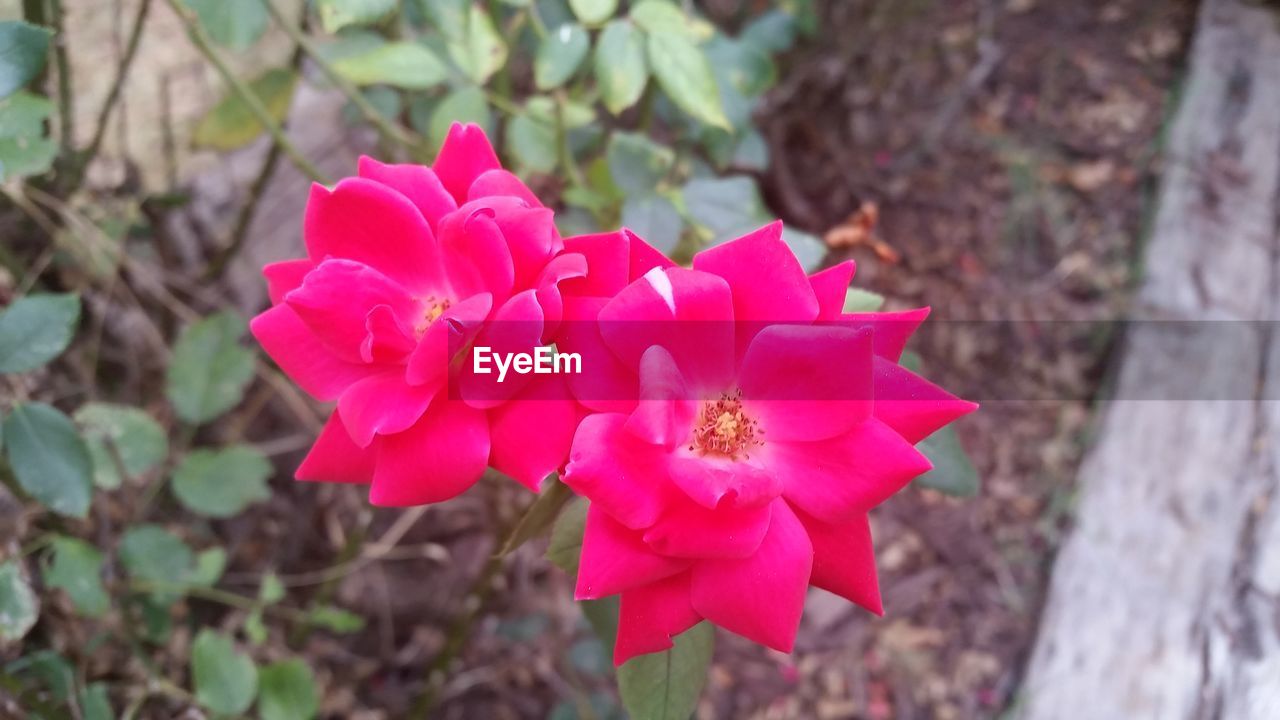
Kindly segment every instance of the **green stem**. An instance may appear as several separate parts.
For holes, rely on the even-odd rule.
[[[50,0],[49,6],[54,33],[53,40],[54,57],[57,69],[61,154],[65,158],[70,158],[74,151],[74,101],[71,85],[71,70],[66,48],[66,39],[64,27],[64,15],[61,0]]]
[[[214,49],[210,40],[192,11],[179,0],[166,0],[182,22],[188,35],[197,47],[214,66],[231,89],[245,104],[257,120],[267,131],[275,142],[299,170],[316,182],[328,184],[329,180],[308,160],[298,150],[288,138],[258,97],[230,69],[218,51]]]
[[[412,153],[419,149],[420,139],[410,131],[392,122],[379,112],[357,87],[340,75],[298,26],[288,21],[280,11],[273,0],[261,0],[273,19],[320,69],[329,81],[351,101],[366,120],[375,126],[379,133]]]

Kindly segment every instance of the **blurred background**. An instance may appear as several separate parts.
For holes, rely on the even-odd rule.
[[[929,445],[937,470],[872,513],[886,612],[880,619],[815,589],[793,655],[779,655],[722,631],[697,718],[1001,718],[1018,712],[1055,552],[1072,522],[1077,473],[1118,339],[1103,321],[1125,315],[1139,280],[1198,11],[1190,0],[822,0],[669,2],[622,0],[0,0],[0,18],[52,28],[52,35],[7,29],[0,42],[0,304],[38,293],[71,294],[31,312],[68,347],[53,360],[7,366],[0,383],[8,463],[0,499],[0,716],[53,718],[250,716],[360,718],[620,718],[609,655],[571,597],[572,578],[543,558],[549,541],[539,536],[493,563],[495,529],[508,527],[532,499],[513,484],[489,477],[465,497],[417,512],[371,508],[359,487],[298,484],[290,479],[326,412],[287,383],[244,333],[244,321],[267,305],[261,265],[302,254],[301,221],[308,185],[354,174],[358,155],[429,163],[452,120],[483,124],[505,161],[554,207],[565,235],[626,225],[679,259],[780,216],[789,242],[809,268],[855,258],[864,307],[933,307],[932,328],[912,346],[923,373],[946,388],[985,391],[984,408]],[[201,659],[232,668],[247,656],[262,672],[257,705],[240,707],[234,668],[222,684],[195,685]],[[37,462],[61,484],[36,490],[20,464]],[[998,334],[982,330],[994,320],[1018,320]],[[25,77],[19,60],[30,55],[42,61]]]

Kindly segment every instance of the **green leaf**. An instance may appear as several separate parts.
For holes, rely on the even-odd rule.
[[[49,42],[52,32],[45,28],[18,21],[0,22],[0,97],[5,97],[29,83],[40,71],[44,66]]]
[[[0,179],[42,174],[49,169],[57,152],[57,147],[53,140],[45,136],[45,121],[53,111],[53,104],[48,99],[21,90],[0,101]]]
[[[578,570],[587,510],[589,503],[585,498],[576,498],[562,510],[553,527],[550,541],[546,554],[547,559],[570,574],[576,575]]]
[[[465,35],[468,21],[468,12],[473,0],[417,0],[420,6],[433,25],[447,38],[460,38]]]
[[[39,608],[38,601],[16,560],[8,560],[0,564],[0,641],[8,642],[20,639],[30,630],[38,618]]]
[[[195,566],[189,577],[190,584],[195,586],[210,587],[216,584],[225,570],[227,558],[225,549],[218,547],[212,547],[199,552],[195,559]]]
[[[622,207],[621,224],[637,234],[663,253],[670,253],[678,244],[683,228],[683,221],[675,205],[667,198],[654,194],[644,194],[627,198]]]
[[[624,132],[615,132],[610,136],[606,152],[606,157],[611,176],[617,186],[625,194],[640,194],[651,193],[669,172],[675,160],[675,153],[670,148],[656,143],[643,134]]]
[[[563,121],[567,130],[572,130],[584,127],[594,122],[596,118],[594,111],[590,106],[567,100],[560,106],[554,98],[544,95],[537,95],[529,98],[525,104],[525,112],[535,119],[554,128],[557,122],[561,106],[563,109]]]
[[[569,4],[575,15],[584,23],[588,25],[597,25],[611,18],[618,9],[618,0],[569,0]]]
[[[339,633],[349,633],[358,631],[364,627],[364,621],[362,617],[344,609],[332,606],[324,605],[311,608],[308,613],[308,621],[312,624]]]
[[[268,572],[263,577],[259,591],[259,599],[265,604],[273,604],[282,600],[285,596],[286,590],[280,578],[273,572]]]
[[[127,477],[138,477],[158,467],[168,455],[168,444],[166,432],[149,414],[138,408],[124,405],[90,402],[77,410],[73,416],[81,430],[92,460],[94,482],[98,487],[113,489],[122,485],[121,469]]]
[[[188,454],[174,473],[172,488],[180,503],[195,514],[224,519],[237,514],[253,503],[263,501],[271,497],[266,483],[272,472],[272,466],[265,456],[251,446],[239,445],[216,450],[200,449]]]
[[[398,7],[398,0],[318,0],[317,5],[322,27],[326,33],[335,33],[345,27],[352,25],[366,25],[376,23],[391,14]]]
[[[268,15],[266,8],[262,0],[184,0],[198,15],[200,23],[215,42],[235,50],[245,50],[254,45],[266,30]]]
[[[261,135],[265,129],[241,97],[233,92],[228,94],[200,120],[193,132],[192,142],[195,146],[224,151],[234,150],[248,144]],[[288,68],[276,68],[267,71],[249,82],[249,88],[265,107],[273,120],[279,125],[287,116],[298,80],[297,74]]]
[[[75,686],[75,670],[64,656],[50,650],[40,650],[24,655],[2,667],[5,674],[21,678],[28,682],[47,689],[54,700],[64,702],[70,698]]]
[[[430,117],[428,136],[433,146],[438,148],[443,145],[453,122],[468,123],[475,123],[485,128],[487,133],[491,131],[492,118],[484,90],[472,84],[451,91],[434,109]]]
[[[505,64],[508,54],[507,44],[497,30],[491,18],[479,4],[470,4],[469,11],[466,17],[464,32],[445,32],[445,37],[449,39],[448,49],[450,56],[458,66],[473,82],[482,85]]]
[[[922,440],[917,447],[934,465],[933,469],[917,478],[914,482],[919,486],[936,490],[948,495],[959,497],[971,497],[977,495],[980,488],[980,482],[977,471],[968,455],[964,450],[953,427],[947,426]]]
[[[695,41],[705,40],[713,36],[715,32],[714,26],[704,20],[688,15],[676,4],[667,0],[643,0],[631,8],[630,16],[635,23],[643,29],[651,33],[671,33],[678,34]]]
[[[110,704],[107,686],[103,683],[90,683],[79,694],[79,701],[82,720],[113,720],[115,716]]]
[[[309,720],[319,712],[319,696],[314,677],[309,667],[303,660],[295,658],[270,664],[262,668],[259,674],[259,691],[258,710],[262,720]]]
[[[129,528],[122,537],[119,548],[120,560],[131,577],[143,581],[176,585],[184,584],[192,577],[195,566],[195,557],[190,547],[174,534],[157,525],[143,524]]]
[[[0,138],[0,179],[9,179],[39,175],[48,170],[57,154],[57,144],[49,137],[34,137],[32,138]]]
[[[396,41],[386,43],[361,53],[341,57],[333,61],[333,69],[355,85],[385,84],[407,89],[427,89],[439,84],[447,77],[447,69],[438,57],[424,45],[413,42]]]
[[[167,394],[179,417],[188,422],[198,424],[212,419],[238,404],[254,372],[254,354],[238,343],[246,328],[242,319],[232,311],[224,311],[209,316],[186,328],[178,338],[168,369]]]
[[[54,104],[48,99],[21,89],[0,101],[0,138],[37,137],[43,135],[43,121],[53,113]]]
[[[862,313],[875,312],[881,309],[885,302],[885,298],[877,293],[859,288],[851,287],[846,290],[846,295],[843,307],[843,313]]]
[[[103,585],[101,575],[104,555],[95,548],[82,540],[69,537],[58,537],[52,542],[51,558],[44,572],[44,582],[49,587],[63,590],[80,613],[92,617],[102,616],[109,609],[110,599]]]
[[[548,173],[554,170],[557,164],[557,144],[554,126],[550,123],[539,119],[528,112],[523,112],[510,119],[507,128],[507,142],[518,163],[524,168],[533,172]]]
[[[647,47],[649,62],[661,87],[674,103],[692,117],[709,125],[731,131],[732,126],[724,113],[717,84],[711,66],[705,54],[684,35],[666,31],[649,33]]]
[[[767,221],[768,216],[753,180],[745,175],[725,178],[701,178],[692,180],[685,185],[683,194],[686,210],[693,221],[711,230],[717,242],[729,240],[757,227]]]
[[[251,658],[247,655],[237,651],[231,639],[206,628],[200,631],[193,644],[191,654],[191,669],[197,702],[214,713],[232,715],[243,713],[252,705],[258,688],[258,672]]]
[[[73,294],[34,294],[17,299],[0,314],[0,373],[23,372],[37,368],[54,359],[64,351],[74,335],[80,314],[80,298]]]
[[[33,498],[55,513],[75,517],[86,517],[89,508],[92,489],[92,467],[89,454],[70,419],[54,407],[41,403],[30,403],[17,406],[5,421],[3,433],[10,465],[20,487]]]
[[[649,69],[645,56],[644,37],[630,21],[616,20],[607,24],[599,35],[595,52],[594,73],[606,109],[611,113],[617,115],[634,105],[642,96],[649,77]]]
[[[780,9],[773,9],[757,17],[747,24],[740,35],[741,40],[751,46],[767,52],[779,53],[790,49],[795,41],[796,21],[792,14]]]
[[[804,269],[811,272],[820,266],[827,252],[827,247],[821,239],[809,233],[802,232],[789,227],[784,227],[782,234],[782,239],[792,251]]]
[[[536,499],[523,514],[499,554],[504,555],[508,554],[543,532],[553,525],[561,510],[574,496],[573,492],[556,477],[552,477]]]
[[[572,23],[562,25],[547,34],[540,42],[534,61],[535,85],[542,90],[549,90],[560,86],[571,78],[586,57],[590,49],[590,41],[587,31],[579,24]]]
[[[714,626],[704,621],[673,639],[675,646],[666,651],[634,657],[617,670],[618,686],[623,705],[632,720],[686,720],[691,717],[704,686],[714,647]]]
[[[579,606],[604,648],[612,650],[616,641],[620,608],[620,595],[613,595],[601,599],[580,601]]]

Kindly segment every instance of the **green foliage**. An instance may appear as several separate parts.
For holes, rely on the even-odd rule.
[[[37,620],[39,608],[36,597],[24,576],[21,568],[16,560],[8,560],[0,564],[0,642],[13,641],[24,637]]]
[[[234,93],[230,93],[202,118],[193,132],[192,141],[195,146],[225,151],[234,150],[250,143],[265,130],[242,98]],[[296,72],[286,68],[276,68],[267,71],[252,80],[248,87],[267,109],[272,119],[279,123],[285,119],[291,104],[298,79]]]
[[[313,625],[327,629],[333,632],[342,634],[355,632],[364,627],[364,619],[360,616],[346,610],[334,606],[322,605],[312,608],[308,613],[308,621]]]
[[[52,33],[48,29],[17,21],[0,21],[0,98],[8,96],[31,81],[44,67],[47,50]]]
[[[347,26],[372,24],[382,20],[393,13],[398,5],[398,0],[317,0],[317,8],[324,32],[335,33]]]
[[[971,460],[961,445],[957,434],[952,426],[946,426],[928,437],[919,444],[918,448],[934,465],[933,469],[916,479],[915,483],[920,486],[937,490],[951,496],[970,497],[977,495],[980,489],[979,475]]]
[[[55,358],[64,351],[74,334],[80,313],[80,302],[77,296],[69,294],[38,294],[24,297],[15,301],[0,314],[0,373],[12,373],[33,370]]]
[[[84,517],[89,510],[92,487],[92,466],[89,453],[70,419],[54,407],[41,403],[27,403],[15,407],[4,423],[3,433],[8,460],[19,486],[35,500],[56,513],[73,517]]]
[[[587,31],[579,24],[563,24],[543,38],[534,61],[534,76],[537,87],[542,90],[549,90],[560,86],[571,78],[590,52],[590,41]]]
[[[267,29],[268,13],[262,0],[183,0],[186,4],[194,10],[207,34],[216,42],[233,50],[245,50],[254,45]]]
[[[56,537],[52,543],[49,562],[44,572],[44,581],[49,587],[59,589],[65,592],[79,613],[89,616],[96,617],[104,615],[109,608],[110,598],[102,583],[101,573],[104,560],[102,553],[84,541],[69,537]]]
[[[254,372],[254,354],[238,343],[246,329],[244,322],[235,312],[223,311],[202,319],[184,330],[174,348],[167,379],[168,396],[180,418],[190,423],[197,424],[209,421],[239,403],[244,391]]]
[[[575,15],[584,23],[588,25],[598,25],[612,17],[618,8],[618,0],[569,0],[569,4]]]
[[[661,145],[638,133],[615,132],[610,136],[606,154],[606,159],[611,176],[616,186],[627,196],[652,194],[670,171],[675,161],[675,153],[669,148]]]
[[[547,559],[571,575],[577,574],[589,501],[583,498],[578,497],[566,505],[553,525],[550,542],[546,554]]]
[[[247,655],[236,650],[232,640],[206,627],[200,631],[192,645],[191,668],[196,700],[204,707],[217,714],[232,715],[243,713],[252,705],[258,690],[258,671],[252,659]]]
[[[642,96],[649,78],[649,69],[645,55],[644,38],[631,22],[624,20],[615,20],[606,25],[599,36],[595,53],[594,68],[595,77],[606,109],[616,115],[633,106]]]
[[[695,118],[711,126],[730,131],[732,127],[724,112],[715,78],[710,63],[705,55],[685,34],[667,31],[655,31],[648,34],[647,55],[654,74],[663,89],[676,105]]]
[[[669,253],[675,250],[684,227],[684,221],[674,203],[666,197],[654,194],[644,194],[627,198],[624,202],[621,214],[621,225],[635,232],[661,251]]]
[[[100,488],[115,489],[121,485],[123,475],[134,479],[158,467],[168,455],[168,439],[164,430],[151,416],[141,409],[125,405],[94,402],[85,404],[74,413],[74,420],[81,430],[92,460],[94,483]]]
[[[469,79],[478,84],[483,84],[505,65],[508,55],[508,46],[497,30],[491,17],[481,6],[468,3],[469,9],[462,24],[461,32],[444,31],[450,57]]]
[[[262,720],[309,720],[319,712],[319,699],[314,677],[306,663],[297,658],[273,663],[262,668],[259,673],[259,689],[258,710]]]
[[[562,508],[575,497],[571,490],[554,476],[546,484],[535,501],[522,515],[519,523],[511,533],[506,544],[501,548],[500,553],[504,555],[513,551],[531,539],[543,533],[554,524]]]
[[[120,560],[131,577],[141,581],[169,585],[179,585],[185,583],[193,576],[196,566],[194,553],[184,541],[158,525],[143,524],[134,526],[125,531],[118,550]]]
[[[702,622],[673,639],[675,645],[667,651],[634,657],[618,669],[618,687],[624,706],[632,720],[685,720],[692,715],[705,682],[714,647],[714,628],[710,623]]]
[[[879,311],[885,303],[885,298],[877,293],[863,289],[851,287],[846,290],[846,295],[843,307],[843,313],[862,313]]]
[[[448,74],[443,63],[432,51],[422,44],[411,42],[389,42],[375,46],[363,53],[344,56],[334,61],[333,66],[338,73],[356,85],[366,85],[385,84],[407,89],[425,89],[440,83]]]
[[[36,175],[46,172],[51,166],[57,151],[56,143],[44,134],[44,126],[53,110],[53,104],[45,98],[23,91],[19,91],[0,101],[0,180]]]
[[[216,450],[200,449],[189,453],[175,471],[172,488],[180,503],[194,513],[211,517],[224,518],[237,514],[253,503],[263,501],[271,497],[266,483],[272,469],[265,456],[250,446],[234,446]]]
[[[492,122],[490,109],[483,90],[475,85],[465,85],[450,92],[434,109],[431,114],[427,133],[432,146],[439,147],[444,141],[453,122],[469,122],[477,124],[491,132]]]

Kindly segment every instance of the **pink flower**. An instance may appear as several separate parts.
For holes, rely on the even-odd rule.
[[[454,124],[433,166],[387,165],[361,157],[358,177],[344,179],[331,189],[314,184],[306,212],[304,232],[308,258],[271,264],[264,269],[273,306],[252,321],[252,331],[270,356],[309,394],[338,405],[296,474],[299,480],[371,482],[370,501],[379,505],[412,505],[446,500],[471,487],[489,464],[535,490],[544,476],[562,467],[580,412],[561,376],[520,375],[498,384],[494,375],[476,375],[465,360],[471,346],[484,345],[503,351],[527,351],[554,340],[563,316],[559,283],[585,273],[584,255],[565,252],[551,214],[514,175],[504,170],[480,127]]]
[[[791,651],[809,584],[827,589],[877,613],[881,611],[867,512],[932,466],[913,444],[977,406],[950,395],[896,364],[907,339],[928,312],[845,314],[841,311],[854,264],[846,263],[808,277],[781,238],[780,223],[696,255],[692,270],[656,265],[604,303],[597,312],[599,340],[617,361],[616,371],[590,388],[596,397],[578,397],[585,405],[606,396],[616,409],[587,416],[577,430],[563,481],[590,501],[576,592],[579,600],[622,594],[615,662],[672,647],[670,638],[704,619],[773,648]]]

